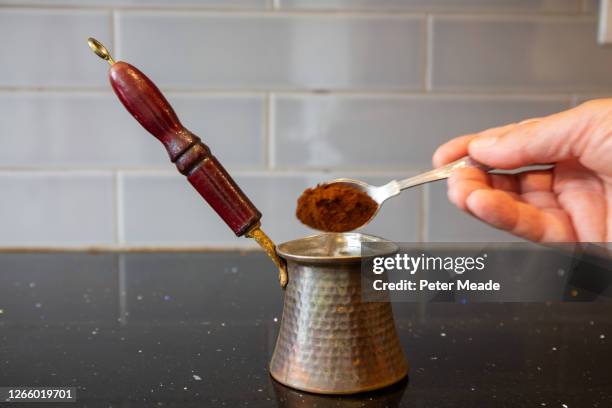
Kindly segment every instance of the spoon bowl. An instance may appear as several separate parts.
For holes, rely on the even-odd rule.
[[[383,203],[389,198],[399,194],[401,190],[397,181],[393,180],[386,184],[381,186],[373,186],[360,180],[345,178],[339,178],[323,183],[326,185],[345,185],[365,193],[374,201],[377,203],[376,209],[369,218],[361,225],[357,228],[362,228],[371,222],[378,213]]]

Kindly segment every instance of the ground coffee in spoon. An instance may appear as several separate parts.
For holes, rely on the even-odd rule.
[[[306,189],[298,199],[296,215],[301,222],[315,229],[331,232],[344,232],[353,230],[365,224],[377,210],[378,204],[368,195],[362,191],[347,184],[335,183],[319,185],[314,188]]]

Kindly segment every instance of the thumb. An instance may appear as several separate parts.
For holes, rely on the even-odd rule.
[[[582,112],[573,109],[539,119],[534,119],[522,122],[513,126],[491,129],[478,134],[468,145],[468,150],[471,157],[480,162],[489,166],[502,169],[509,169],[536,164],[554,163],[573,157],[573,147],[578,136],[583,133],[585,118]]]

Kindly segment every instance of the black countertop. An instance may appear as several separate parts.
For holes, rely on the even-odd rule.
[[[394,306],[399,333],[411,367],[409,380],[384,391],[348,397],[325,397],[294,391],[272,381],[267,371],[282,311],[282,297],[271,262],[260,252],[223,252],[215,253],[43,254],[0,254],[0,386],[76,386],[78,402],[64,406],[110,407],[206,407],[210,406],[257,407],[612,407],[612,322],[612,304],[605,302],[587,303],[509,304],[399,303]]]

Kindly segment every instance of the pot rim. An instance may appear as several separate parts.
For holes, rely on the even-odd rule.
[[[355,232],[347,232],[343,233],[325,233],[312,235],[294,240],[289,241],[279,244],[276,249],[279,256],[287,260],[312,263],[335,263],[358,262],[373,257],[389,255],[398,251],[399,247],[394,243],[386,239],[376,236]],[[320,248],[323,245],[332,245],[336,243],[340,245],[331,249],[338,250],[344,248],[348,250],[346,254],[308,254],[309,250]],[[361,243],[380,243],[385,244],[380,250],[365,254],[361,254]]]

